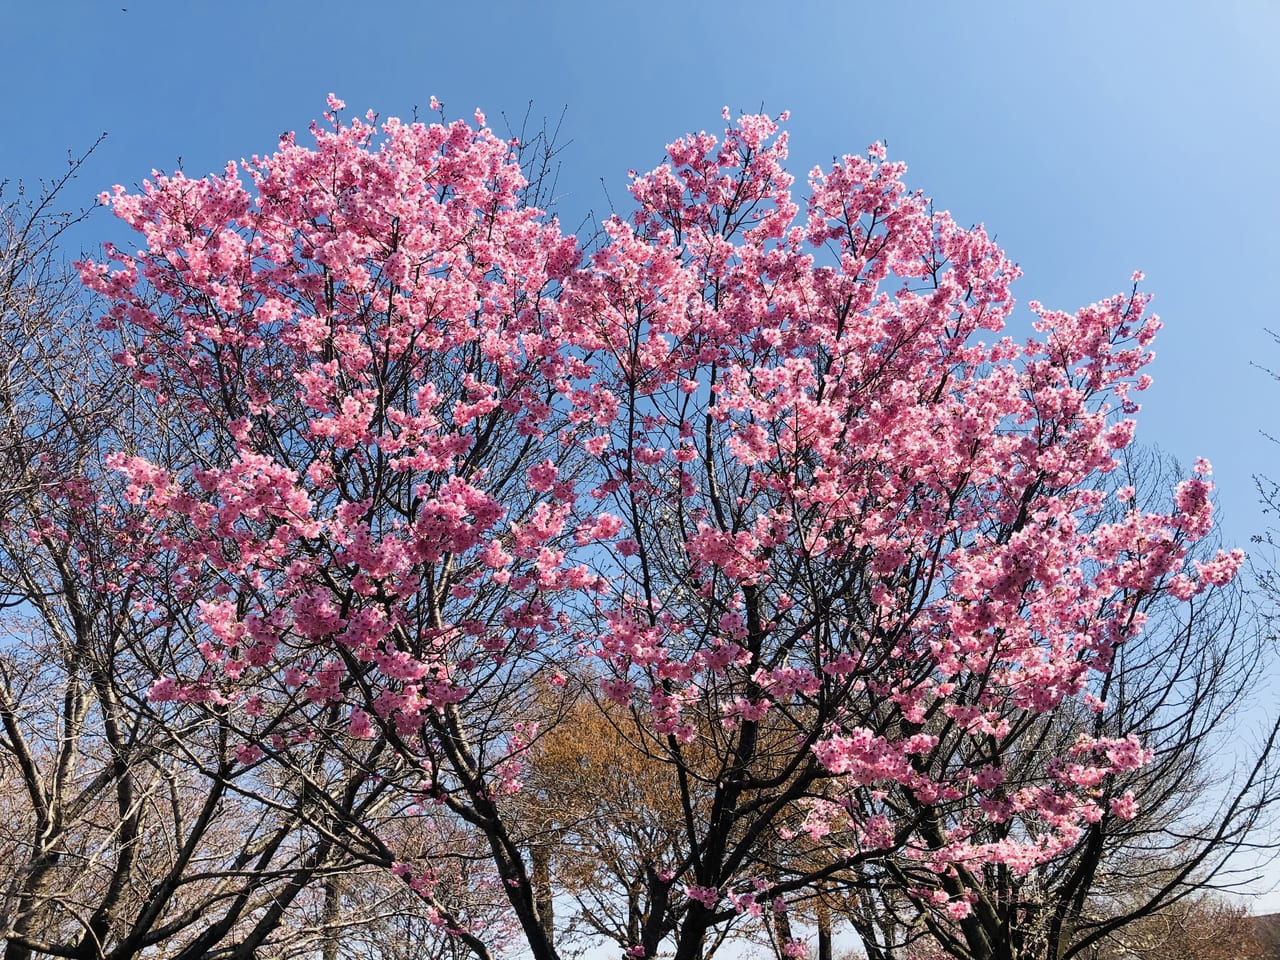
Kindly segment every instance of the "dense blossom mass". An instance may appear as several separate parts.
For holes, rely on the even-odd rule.
[[[449,810],[486,840],[525,938],[547,958],[515,806],[534,743],[571,697],[595,697],[636,717],[652,755],[672,768],[684,839],[643,875],[667,912],[641,930],[632,955],[652,956],[668,935],[685,958],[728,916],[783,910],[817,880],[895,852],[943,879],[965,862],[999,862],[1023,872],[1070,845],[1089,821],[1133,814],[1132,796],[1103,798],[1102,783],[1145,762],[1142,743],[1083,734],[1069,753],[1026,762],[1028,722],[1052,711],[1089,711],[1086,686],[1143,627],[1145,608],[1163,591],[1184,599],[1229,580],[1243,561],[1238,550],[1193,565],[1186,552],[1212,525],[1207,463],[1177,487],[1168,512],[1143,512],[1100,491],[1134,431],[1133,414],[1158,324],[1138,286],[1069,314],[1033,303],[1035,338],[1002,337],[1019,271],[981,227],[963,227],[909,188],[881,145],[811,172],[803,199],[792,199],[785,132],[759,114],[672,142],[665,164],[630,181],[635,210],[586,246],[526,201],[516,145],[468,122],[343,121],[335,99],[309,147],[286,135],[275,151],[201,180],[157,174],[136,194],[119,187],[103,200],[143,237],[143,249],[81,266],[84,281],[110,302],[105,321],[139,390],[181,425],[152,449],[117,453],[133,509],[119,518],[133,558],[113,587],[142,592],[157,623],[195,610],[190,650],[149,695],[211,704],[238,719],[240,764],[270,762],[313,736],[385,737],[414,770],[404,789]],[[962,889],[921,881],[907,893],[960,923],[971,907]],[[299,702],[331,706],[332,729],[291,723]],[[428,898],[437,873],[422,863],[396,866]],[[805,856],[784,863],[760,850],[799,836]],[[975,825],[1018,821],[999,843]],[[442,908],[440,923],[484,939]]]

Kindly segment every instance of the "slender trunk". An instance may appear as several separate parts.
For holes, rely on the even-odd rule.
[[[648,911],[643,920],[643,925],[639,930],[639,943],[644,952],[643,957],[657,957],[659,945],[667,931],[667,918],[670,890],[670,882],[661,878],[651,863],[645,865],[647,893],[647,905]],[[633,938],[632,945],[638,941]]]
[[[793,938],[793,933],[787,912],[774,912],[773,919],[775,944],[778,960],[787,960],[786,947]]]
[[[324,881],[324,902],[322,918],[322,960],[339,960],[339,933],[337,927],[340,916],[342,892],[339,877],[331,876]]]
[[[18,937],[38,939],[37,929],[37,916],[47,902],[46,889],[61,858],[61,851],[52,846],[47,848],[41,843],[22,883],[11,929]],[[34,956],[32,949],[11,939],[6,944],[4,960],[30,960]]]
[[[535,905],[543,932],[548,942],[554,944],[555,927],[550,865],[550,843],[533,843],[530,850],[532,882],[534,889]]]
[[[818,960],[833,960],[833,952],[830,909],[824,903],[820,903],[817,912]]]

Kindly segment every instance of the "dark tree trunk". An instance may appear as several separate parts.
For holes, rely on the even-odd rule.
[[[535,906],[538,914],[540,925],[548,942],[554,944],[554,912],[550,865],[550,845],[545,843],[536,843],[530,849],[532,882],[534,888]]]

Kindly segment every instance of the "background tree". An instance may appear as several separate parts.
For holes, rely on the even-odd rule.
[[[679,925],[680,906],[668,907],[669,890],[661,874],[664,866],[678,857],[684,829],[680,810],[673,800],[680,794],[676,769],[657,752],[643,720],[623,707],[593,695],[594,678],[565,679],[577,696],[564,696],[553,686],[548,694],[562,697],[566,705],[557,723],[531,742],[521,796],[526,820],[538,827],[530,842],[535,884],[544,884],[542,915],[550,920],[555,902],[561,903],[557,940],[567,945],[585,937],[606,938],[624,951],[643,940],[646,924],[665,921]],[[726,927],[706,949],[708,957],[737,929]]]
[[[1239,904],[1232,904],[1209,895],[1189,897],[1139,918],[1117,930],[1112,942],[1104,944],[1095,955],[1101,960],[1120,960],[1125,957],[1143,960],[1236,960],[1269,960],[1269,955],[1257,941],[1247,909]]]

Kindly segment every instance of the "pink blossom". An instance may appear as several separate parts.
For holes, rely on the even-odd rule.
[[[715,888],[693,884],[684,886],[684,892],[690,899],[701,903],[704,907],[713,908],[718,902],[720,898],[719,891]]]
[[[1122,819],[1132,819],[1137,813],[1138,805],[1131,790],[1126,792],[1121,796],[1110,800],[1109,804],[1111,812]]]

